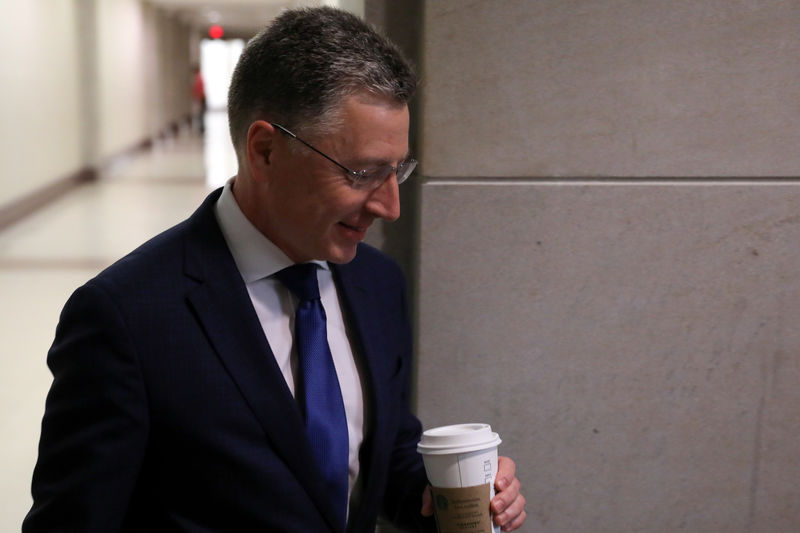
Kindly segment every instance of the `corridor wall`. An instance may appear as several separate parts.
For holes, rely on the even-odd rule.
[[[190,60],[190,28],[176,19],[139,0],[115,0],[96,2],[97,38],[96,50],[99,99],[98,127],[98,154],[101,159],[112,156],[158,134],[169,125],[179,121],[191,112],[190,90],[192,75]]]
[[[189,91],[191,76],[189,37],[190,29],[178,19],[140,0],[30,0],[23,2],[0,0],[11,36],[0,54],[0,81],[3,87],[0,108],[0,224],[6,220],[3,215],[24,204],[34,205],[38,196],[52,195],[64,189],[65,184],[100,168],[113,158],[154,138],[188,115],[191,109]]]
[[[3,11],[7,35],[6,44],[0,52],[0,152],[0,208],[22,198],[67,173],[78,169],[83,165],[79,134],[81,117],[78,105],[81,87],[79,76],[79,46],[75,23],[77,14],[75,2],[36,0],[17,2],[13,0],[0,0],[0,7]]]
[[[777,533],[795,531],[800,523],[797,442],[800,437],[800,249],[800,14],[798,2],[775,0],[673,2],[631,0],[591,2],[555,0],[441,1],[424,3],[420,129],[421,176],[416,269],[418,312],[417,410],[426,427],[463,422],[489,422],[504,440],[499,451],[516,459],[530,518],[522,531],[543,533],[692,532]]]

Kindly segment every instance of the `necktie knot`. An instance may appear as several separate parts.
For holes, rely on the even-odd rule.
[[[302,301],[319,299],[320,297],[316,272],[318,267],[315,263],[302,263],[295,264],[282,270],[275,274],[275,277],[281,281],[292,293]]]

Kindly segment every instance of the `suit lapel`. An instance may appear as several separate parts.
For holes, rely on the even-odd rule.
[[[361,471],[366,474],[364,485],[367,491],[376,485],[379,470],[376,466],[377,455],[369,450],[387,450],[392,444],[388,438],[390,433],[385,415],[391,400],[386,389],[379,385],[388,381],[387,369],[381,357],[386,348],[376,334],[379,330],[374,321],[380,307],[375,294],[368,289],[358,274],[349,265],[331,265],[337,285],[341,290],[343,301],[351,327],[356,335],[361,356],[367,373],[365,397],[370,403],[370,426],[368,448],[368,453],[361,455]]]
[[[324,488],[322,477],[315,468],[312,454],[306,438],[301,413],[287,386],[268,344],[246,289],[215,218],[214,206],[219,193],[210,196],[188,222],[191,226],[188,232],[185,254],[185,274],[198,283],[188,295],[188,300],[218,355],[263,428],[272,447],[298,479],[321,512],[331,524],[335,523],[334,513]]]

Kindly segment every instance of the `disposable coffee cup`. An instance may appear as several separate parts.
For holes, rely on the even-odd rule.
[[[424,432],[416,449],[422,455],[427,475],[433,489],[435,517],[440,533],[499,533],[500,529],[493,525],[489,504],[495,493],[494,483],[497,472],[497,448],[501,441],[497,433],[493,433],[489,424],[469,423],[432,428]]]

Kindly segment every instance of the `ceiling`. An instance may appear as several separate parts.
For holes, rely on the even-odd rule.
[[[251,36],[264,27],[272,19],[285,9],[303,6],[325,4],[325,0],[145,0],[153,5],[177,16],[185,23],[194,28],[205,33],[208,27],[215,24],[223,26],[227,36],[244,37]]]

